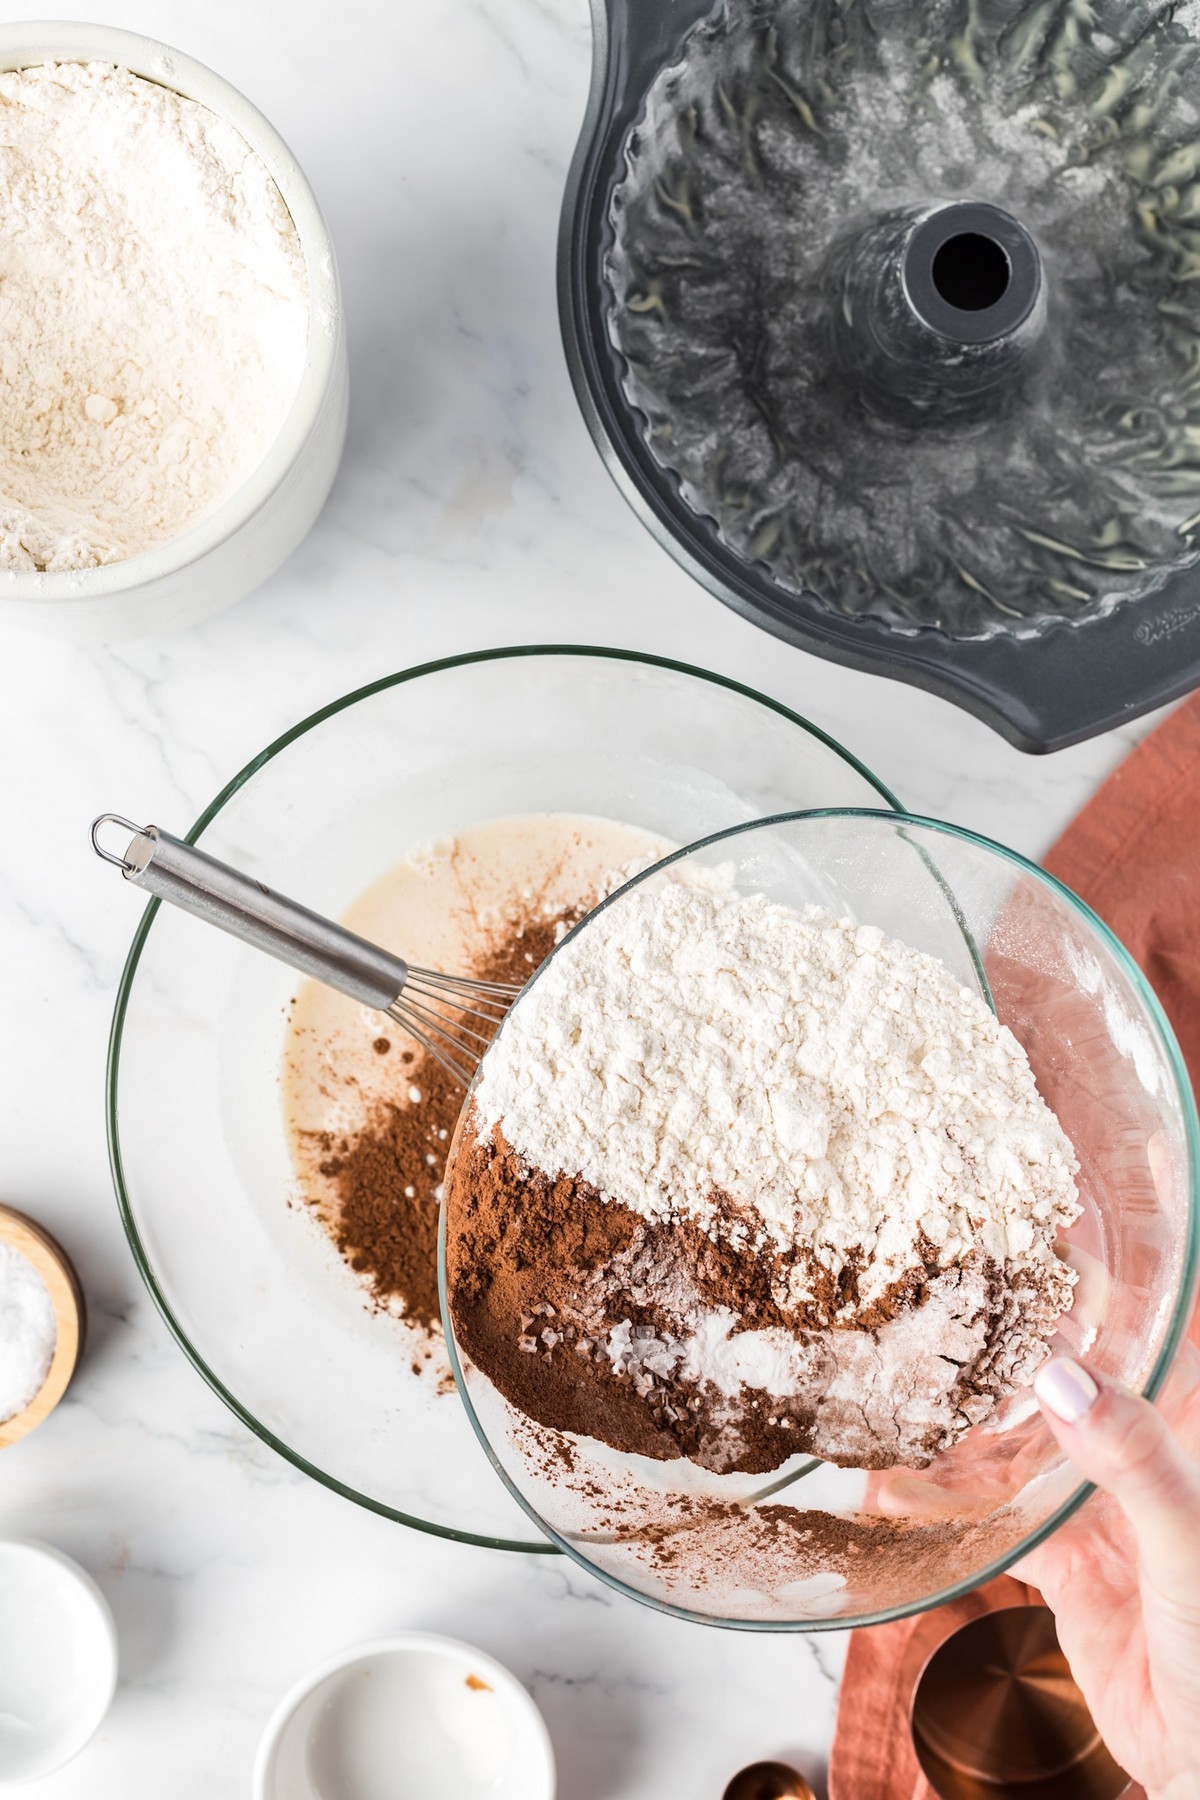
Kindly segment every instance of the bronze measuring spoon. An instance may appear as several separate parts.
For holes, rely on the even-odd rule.
[[[775,1761],[763,1761],[748,1766],[733,1777],[724,1791],[723,1800],[815,1800],[814,1791],[808,1782],[795,1770],[789,1766]]]

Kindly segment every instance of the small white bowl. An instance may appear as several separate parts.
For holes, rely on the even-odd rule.
[[[69,1558],[49,1546],[32,1540],[0,1539],[0,1787],[23,1784],[51,1774],[73,1758],[92,1737],[109,1709],[117,1679],[117,1638],[110,1609],[92,1578]]]
[[[0,571],[0,622],[85,641],[107,641],[183,628],[228,607],[260,585],[289,556],[310,530],[332,486],[346,435],[348,379],[343,313],[336,264],[328,230],[309,184],[283,140],[243,95],[204,65],[152,39],[124,30],[83,23],[41,21],[0,26],[0,70],[7,71],[48,63],[97,61],[115,64],[206,106],[237,129],[269,170],[293,219],[305,260],[310,309],[306,357],[298,391],[274,443],[251,477],[200,523],[171,540],[131,558],[95,568],[61,573]]]
[[[554,1800],[555,1768],[551,1743],[541,1715],[523,1686],[497,1662],[467,1644],[415,1631],[372,1641],[341,1651],[309,1673],[283,1699],[268,1724],[256,1759],[253,1800],[427,1800],[443,1794],[458,1800]]]

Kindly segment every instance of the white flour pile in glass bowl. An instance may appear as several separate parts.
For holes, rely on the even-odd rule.
[[[669,882],[625,895],[561,950],[513,1013],[485,1060],[447,1186],[447,1278],[458,1344],[517,1410],[539,1425],[597,1440],[627,1455],[690,1460],[718,1473],[772,1471],[801,1451],[853,1469],[923,1468],[1031,1378],[1071,1297],[1075,1276],[1055,1251],[1059,1233],[1078,1216],[1075,1155],[1012,1033],[934,957],[813,905],[797,912],[764,899]]]

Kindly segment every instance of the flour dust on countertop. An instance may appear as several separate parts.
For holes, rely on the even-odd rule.
[[[446,1159],[464,1092],[435,1059],[385,1017],[315,983],[304,984],[292,1009],[283,1063],[284,1104],[302,1204],[310,1207],[361,1284],[367,1304],[409,1322],[414,1371],[430,1364],[446,1380],[435,1269],[439,1210]],[[350,929],[406,956],[414,964],[510,983],[526,981],[568,928],[599,899],[674,846],[644,831],[618,822],[570,813],[510,817],[474,826],[399,863],[356,901],[342,919]]]

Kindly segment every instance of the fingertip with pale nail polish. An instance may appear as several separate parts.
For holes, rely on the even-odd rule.
[[[1074,1359],[1066,1356],[1057,1356],[1041,1366],[1034,1377],[1034,1391],[1039,1402],[1062,1423],[1076,1425],[1089,1411],[1099,1397],[1100,1389],[1090,1373]]]

